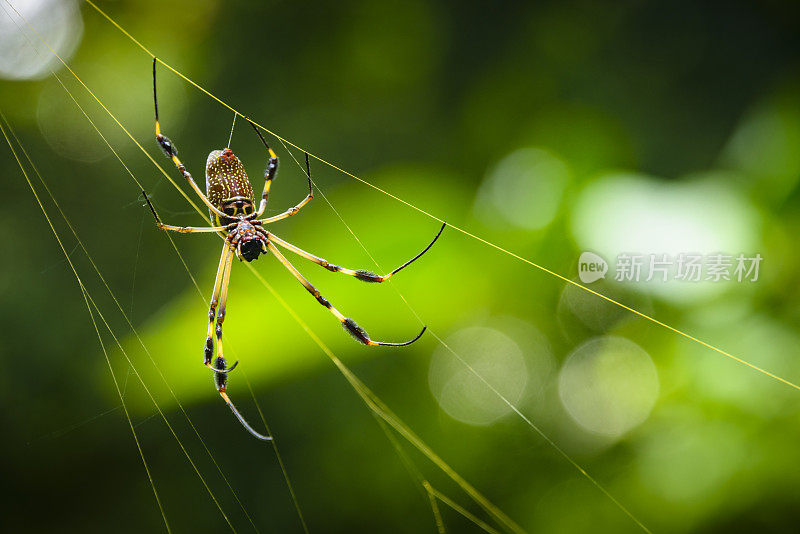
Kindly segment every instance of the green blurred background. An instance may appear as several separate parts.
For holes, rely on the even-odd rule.
[[[793,2],[420,2],[147,2],[103,2],[99,6],[167,63],[271,130],[413,204],[574,280],[581,251],[595,251],[610,261],[620,252],[762,254],[758,282],[593,283],[591,287],[795,383],[800,381],[796,230],[800,225],[800,11]],[[290,257],[336,306],[379,339],[404,340],[421,327],[398,290],[432,331],[410,348],[384,350],[357,345],[278,263],[265,257],[253,265],[335,354],[443,458],[527,532],[637,532],[639,527],[436,340],[438,336],[649,528],[658,532],[797,531],[800,392],[449,228],[428,255],[384,286],[363,284]],[[171,527],[177,532],[218,532],[229,528],[181,449],[186,450],[237,531],[253,529],[165,385],[174,390],[254,523],[264,532],[302,531],[273,449],[249,437],[231,416],[201,364],[207,305],[221,246],[215,236],[176,236],[177,249],[199,285],[201,296],[168,239],[155,228],[137,187],[49,71],[59,65],[9,18],[6,0],[0,24],[0,105],[163,373],[161,378],[36,179],[31,175],[82,279],[179,437],[178,444],[102,323],[102,335]],[[8,149],[2,161],[2,356],[2,522],[6,531],[137,532],[165,529],[77,283]],[[372,415],[328,358],[266,288],[239,262],[234,266],[225,331],[227,356],[241,361],[228,390],[255,428],[261,428],[248,380],[269,423],[311,532],[436,532],[428,498]],[[86,3],[11,0],[163,168],[179,179],[153,141],[150,58]],[[314,182],[386,272],[414,254],[436,233],[438,222],[312,159]],[[159,90],[162,126],[199,182],[207,152],[226,145],[233,114],[162,67]],[[63,68],[57,73],[147,190],[167,223],[195,226],[203,221],[72,76]],[[319,193],[301,214],[275,226],[274,233],[337,264],[376,270],[376,266]],[[283,145],[269,138],[282,160],[268,212],[277,213],[303,198],[303,174]],[[492,520],[426,458],[399,439],[408,458],[433,486],[480,517]],[[231,144],[260,191],[266,154],[248,126],[238,121]],[[447,532],[477,532],[479,528],[440,503]]]

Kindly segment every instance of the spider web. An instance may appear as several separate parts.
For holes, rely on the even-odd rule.
[[[470,486],[426,446],[391,411],[357,378],[349,370],[313,333],[292,310],[274,291],[268,283],[256,273],[264,285],[272,292],[294,317],[309,333],[334,362],[347,379],[374,413],[376,417],[380,417],[382,428],[386,430],[384,422],[390,425],[412,442],[417,442],[417,446],[424,449],[425,453],[436,463],[453,477],[483,506],[511,530],[518,532],[522,530],[474,489]],[[230,528],[236,530],[211,489],[190,455],[163,412],[122,345],[78,274],[68,254],[62,245],[62,250],[78,281],[87,304],[91,321],[95,328],[104,353],[107,354],[95,317],[100,317],[109,334],[113,337],[116,344],[127,360],[128,364],[147,392],[162,418],[165,422],[212,499]],[[439,532],[444,530],[437,503],[437,499],[445,504],[481,528],[491,532],[496,531],[436,489],[426,479],[419,479],[429,498]],[[167,530],[171,530],[163,506],[141,447],[133,424],[128,413],[124,397],[119,387],[112,367],[109,361],[109,367],[114,382],[117,386],[117,392],[127,417],[138,448]],[[124,310],[116,298],[83,244],[55,198],[51,194],[51,199],[64,219],[100,278],[128,323],[128,325],[141,344],[143,349],[149,354],[146,346],[125,314]],[[53,74],[87,119],[127,171],[130,177],[141,187],[135,176],[125,164],[104,136],[57,75]],[[6,137],[8,143],[46,218],[51,221],[45,208],[41,203],[38,196],[19,158],[11,145],[10,140]],[[305,531],[306,526],[287,474],[276,448],[276,454],[298,512],[299,517]],[[217,468],[253,527],[257,528],[235,491],[231,486],[218,464],[214,461]],[[43,178],[22,145],[20,140],[13,135],[19,147],[28,159],[28,163],[40,179],[43,187],[50,193]],[[181,405],[179,400],[175,397],[176,402],[198,437],[212,460],[215,458],[205,445],[201,436]],[[202,299],[202,293],[197,285],[196,280],[187,266],[187,271]],[[172,244],[186,268],[186,263],[170,236]],[[61,240],[57,231],[51,224],[51,229],[61,245]],[[266,426],[261,409],[254,396],[259,413],[262,417],[262,421]],[[409,465],[410,460],[406,455],[403,462]],[[414,473],[417,477],[420,470],[414,469]],[[151,358],[152,364],[157,367],[157,363]],[[6,127],[11,127],[3,117]],[[89,89],[78,79],[85,89]],[[98,102],[108,111],[102,103]],[[166,380],[162,373],[162,379]],[[118,121],[119,126],[124,128]]]
[[[485,511],[497,521],[499,525],[512,531],[517,531],[521,530],[515,523],[508,518],[473,488],[462,478],[446,464],[415,435],[397,416],[393,414],[383,402],[379,399],[357,378],[348,369],[323,342],[320,338],[316,336],[302,320],[293,310],[258,273],[254,271],[254,274],[260,281],[286,309],[319,346],[321,350],[327,354],[342,373],[354,389],[361,397],[374,414],[400,457],[412,473],[422,488],[426,496],[430,497],[432,509],[436,526],[439,531],[443,530],[444,526],[439,509],[438,510],[437,501],[443,503],[466,517],[476,525],[485,530],[491,531],[491,527],[459,505],[454,501],[435,488],[422,476],[420,471],[414,462],[410,460],[391,432],[387,430],[386,424],[401,436],[407,440],[444,471],[471,497],[479,503],[485,510]],[[650,316],[640,312],[606,296],[580,285],[573,281],[524,258],[499,246],[454,225],[447,225],[452,228],[497,250],[529,265],[542,270],[555,277],[567,283],[575,285],[584,290],[615,305],[619,306],[641,317],[705,347],[745,365],[746,365],[757,371],[796,389],[800,389],[796,384],[786,379],[772,373],[747,361],[718,348],[666,324]],[[448,346],[444,340],[432,330],[435,339],[441,344],[458,359],[494,393],[515,412],[515,414],[552,446],[570,463],[584,476],[588,478],[594,485],[608,497],[623,511],[631,517],[642,529],[647,530],[642,524],[609,493],[576,462],[568,455],[553,441],[548,437],[527,417],[510,401],[492,386],[490,382],[484,379],[480,375],[475,369],[471,367],[467,361],[460,357],[458,353]],[[106,326],[110,334],[114,337],[111,327],[106,323],[100,310],[83,284],[77,272],[74,273],[81,287],[82,293],[87,302],[87,307],[93,324],[97,327],[96,318],[99,317]],[[318,191],[322,193],[323,198],[330,208],[345,226],[353,238],[365,251],[380,270],[380,266],[345,220],[329,201],[319,184],[315,184]],[[387,192],[339,168],[332,165],[326,161],[312,155],[320,161],[353,178],[401,202],[431,218],[441,221],[439,218],[410,204]],[[196,205],[177,185],[158,163],[148,156],[152,162],[186,199],[203,218],[206,218],[205,214]],[[202,293],[195,279],[177,247],[169,237],[171,242],[180,259],[183,263],[196,288],[202,299]],[[263,130],[279,139],[284,144],[286,151],[294,157],[289,147],[300,150],[304,150],[298,146],[291,143],[259,125]],[[411,305],[397,288],[396,286],[392,284],[398,295],[408,306],[412,313],[419,319],[420,317]],[[166,63],[162,62],[163,65],[199,89],[205,91]],[[209,93],[206,94],[241,117],[246,117]],[[150,55],[150,52],[136,41],[133,37],[120,27],[116,26],[126,35]],[[91,5],[107,18],[113,25],[117,24],[91,2],[87,2]],[[129,175],[137,184],[137,186],[143,189],[138,181],[132,172],[128,171]],[[98,328],[98,337],[105,353],[105,347]],[[62,245],[62,249],[67,260],[71,263],[69,255]],[[145,455],[141,453],[143,463],[148,471]],[[65,62],[65,65],[81,84],[80,80]],[[120,391],[120,399],[124,408],[126,403]],[[129,325],[131,329],[138,338],[138,335],[134,329],[132,324]],[[220,511],[227,521],[227,517],[220,506]],[[20,158],[17,158],[21,168],[24,168]],[[131,429],[136,439],[136,433],[131,423]],[[138,376],[132,363],[129,362],[130,366]],[[186,453],[187,459],[191,462],[190,454]],[[169,530],[169,525],[164,514],[165,525],[166,523]],[[47,218],[47,213],[42,205],[42,210]],[[122,164],[125,165],[121,158],[115,153]],[[122,345],[118,343],[120,349],[125,353]],[[163,419],[169,425],[167,418],[162,415]],[[84,84],[84,88],[91,93],[91,91]],[[20,141],[16,140],[17,144],[22,148]],[[202,476],[198,470],[197,474],[202,480]],[[153,491],[157,494],[155,487],[152,483]],[[105,108],[102,103],[98,98],[98,103]],[[10,139],[6,137],[10,147],[11,145]],[[98,268],[97,273],[102,279],[102,277]],[[145,351],[147,350],[142,341],[142,346]],[[118,122],[119,127],[124,128],[124,126]],[[33,162],[29,160],[29,165],[33,166]],[[176,434],[176,439],[180,444],[180,440]],[[53,232],[59,237],[54,227]],[[109,149],[114,150],[108,142]],[[146,151],[142,148],[142,152],[147,155]],[[260,405],[258,406],[259,414],[261,411]],[[213,459],[213,455],[209,452],[209,456]],[[216,500],[212,492],[211,498]],[[247,513],[242,505],[243,513]],[[257,403],[255,396],[253,396],[253,400]],[[113,382],[117,383],[116,376]],[[86,118],[91,121],[87,114]],[[143,381],[142,385],[147,388]],[[13,9],[13,4],[9,4]],[[106,110],[110,115],[110,110]],[[98,132],[102,138],[102,133]],[[56,202],[55,197],[52,202]],[[79,239],[76,233],[75,237]],[[162,516],[164,512],[162,507]],[[286,475],[285,469],[283,474]],[[251,269],[253,268],[248,264]]]

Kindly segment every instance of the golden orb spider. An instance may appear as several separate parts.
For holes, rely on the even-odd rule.
[[[226,235],[212,293],[208,317],[207,335],[204,347],[204,365],[213,371],[215,384],[221,396],[245,429],[258,439],[267,440],[272,439],[255,431],[238,411],[226,393],[228,373],[238,365],[238,361],[228,368],[223,354],[222,327],[226,312],[228,286],[234,253],[241,260],[251,262],[269,250],[312,295],[339,320],[345,330],[358,341],[366,345],[393,346],[406,346],[419,339],[426,329],[425,325],[418,335],[409,341],[395,343],[375,341],[352,319],[341,314],[284,256],[275,245],[282,247],[331,271],[346,274],[366,282],[380,283],[385,281],[420,257],[432,247],[444,229],[444,223],[434,238],[421,252],[388,274],[381,276],[366,270],[354,270],[334,265],[283,240],[265,230],[263,226],[289,217],[295,214],[313,198],[313,193],[308,154],[305,155],[309,193],[300,203],[280,214],[260,220],[265,211],[271,184],[277,172],[278,158],[254,124],[249,122],[267,150],[270,158],[264,174],[265,182],[258,210],[254,209],[254,194],[242,164],[229,148],[211,151],[206,161],[206,194],[203,193],[178,157],[175,145],[161,133],[158,112],[156,84],[156,58],[153,62],[153,81],[156,140],[166,156],[170,158],[195,192],[208,207],[210,216],[217,226],[201,227],[182,227],[163,224],[144,190],[143,195],[160,229],[186,233],[217,233]],[[217,357],[213,360],[214,348],[212,333],[216,336]]]

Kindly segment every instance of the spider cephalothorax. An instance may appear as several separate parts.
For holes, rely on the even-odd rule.
[[[235,247],[236,253],[240,260],[244,259],[245,261],[250,262],[258,258],[261,253],[267,253],[269,240],[266,231],[242,218],[233,229],[229,231],[228,238],[230,241],[231,246]]]
[[[222,345],[222,327],[226,312],[229,279],[234,255],[248,262],[255,260],[263,253],[269,252],[276,257],[319,303],[335,316],[345,330],[364,345],[405,346],[419,339],[426,327],[412,340],[396,343],[375,341],[352,319],[341,314],[289,261],[279,250],[276,245],[315,263],[330,271],[342,273],[367,282],[383,282],[421,256],[435,243],[444,228],[444,224],[429,245],[413,258],[386,275],[380,275],[364,270],[354,270],[338,266],[303,250],[267,231],[264,226],[294,215],[313,198],[313,193],[308,153],[305,157],[308,194],[299,204],[279,214],[264,218],[271,184],[277,172],[278,158],[254,124],[250,123],[267,150],[270,158],[264,175],[265,183],[257,211],[252,187],[241,162],[229,148],[211,151],[206,161],[206,195],[202,192],[177,155],[175,145],[161,133],[156,94],[156,58],[153,62],[153,85],[157,142],[208,208],[210,217],[214,225],[206,227],[181,227],[163,224],[145,193],[146,199],[159,228],[184,233],[215,233],[224,235],[225,239],[209,308],[207,334],[204,349],[204,364],[214,372],[215,383],[219,393],[245,428],[258,439],[272,439],[253,430],[233,405],[226,392],[228,374],[239,362],[227,368]],[[216,359],[214,359],[214,345],[212,336],[216,337]]]

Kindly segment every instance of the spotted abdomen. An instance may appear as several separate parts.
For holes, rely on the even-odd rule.
[[[253,212],[254,197],[252,187],[241,162],[230,149],[212,151],[208,157],[206,167],[206,193],[209,200],[216,208],[232,216],[236,215],[249,214]]]

